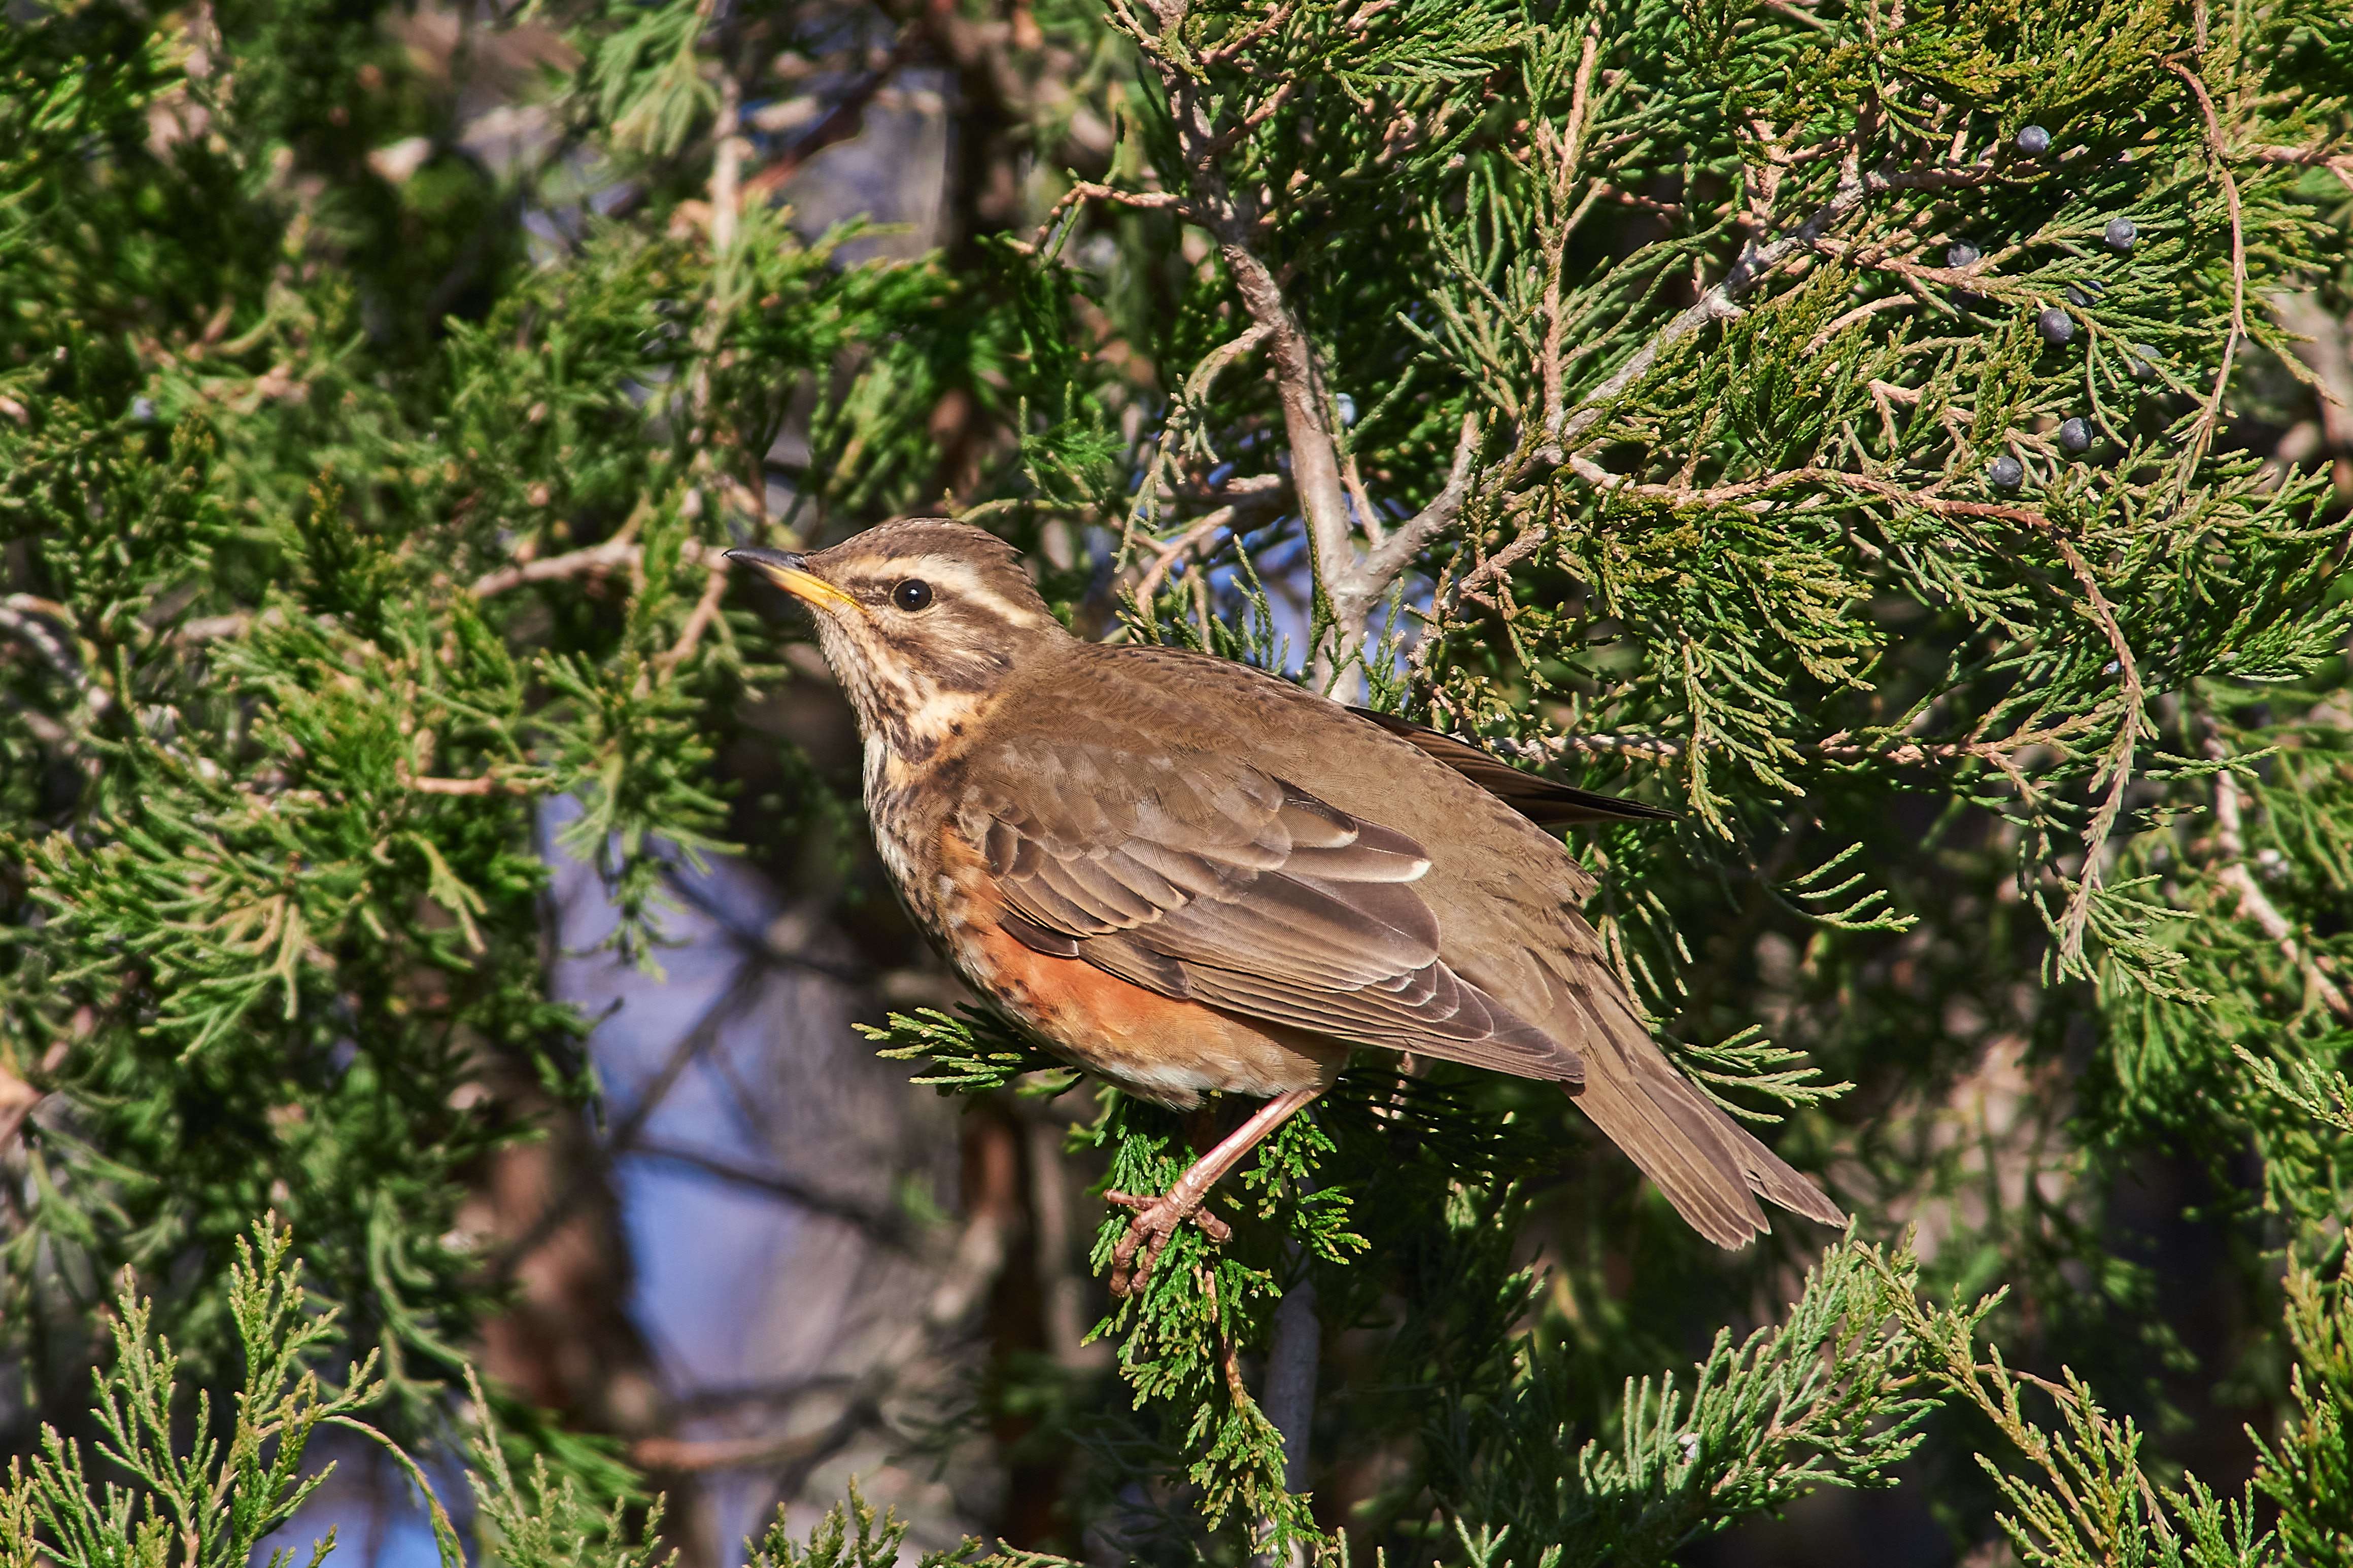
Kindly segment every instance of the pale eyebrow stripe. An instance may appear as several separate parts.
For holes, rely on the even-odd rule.
[[[1014,626],[1028,627],[1042,624],[1043,617],[1034,609],[1010,602],[987,584],[980,575],[962,563],[921,558],[891,557],[876,563],[855,580],[842,584],[847,591],[885,598],[899,582],[914,576],[990,611]]]

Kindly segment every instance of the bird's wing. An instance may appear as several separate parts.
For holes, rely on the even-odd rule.
[[[1522,770],[1461,739],[1390,714],[1354,706],[1349,711],[1419,748],[1423,753],[1458,772],[1536,824],[1548,827],[1588,821],[1672,819],[1674,812],[1638,802],[1576,788]]]
[[[1410,1050],[1525,1077],[1578,1082],[1580,1058],[1440,960],[1438,920],[1413,885],[1430,868],[1425,847],[1406,835],[1337,809],[1303,790],[1229,755],[1124,750],[1094,741],[1033,735],[1008,738],[966,769],[955,826],[980,852],[1005,900],[1004,930],[1036,951],[1073,958],[1162,994],[1354,1042]]]

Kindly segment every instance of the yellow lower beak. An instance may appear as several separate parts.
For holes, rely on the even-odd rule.
[[[723,552],[724,558],[754,567],[790,594],[815,607],[828,609],[839,607],[863,614],[863,606],[839,587],[806,570],[806,557],[799,553],[746,546]]]

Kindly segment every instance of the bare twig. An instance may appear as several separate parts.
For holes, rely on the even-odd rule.
[[[1208,97],[1177,41],[1189,11],[1189,0],[1152,0],[1151,12],[1159,26],[1149,27],[1134,11],[1121,7],[1114,17],[1134,37],[1162,81],[1191,192],[1188,216],[1214,237],[1250,319],[1262,331],[1284,417],[1293,485],[1312,545],[1317,578],[1328,592],[1356,567],[1348,501],[1312,342],[1284,298],[1279,281],[1253,247],[1260,214],[1257,199],[1230,186],[1218,159],[1230,147],[1229,133],[1216,125]],[[1328,645],[1316,652],[1317,679],[1326,685],[1340,661]],[[1362,634],[1342,626],[1342,638]]]
[[[238,611],[213,616],[190,618],[174,628],[173,635],[176,640],[192,645],[240,636],[253,623],[255,616],[249,612]]]
[[[1723,279],[1704,291],[1694,304],[1673,318],[1610,375],[1580,398],[1554,434],[1558,449],[1568,450],[1605,417],[1609,405],[1645,375],[1663,353],[1711,321],[1738,317],[1738,300],[1781,265],[1797,255],[1818,248],[1827,233],[1870,196],[1892,189],[1934,184],[1972,185],[1986,183],[1996,171],[1986,163],[1960,168],[1864,173],[1851,167],[1831,197],[1791,233],[1769,243],[1748,245]]]
[[[1457,519],[1475,483],[1481,429],[1475,414],[1465,414],[1446,483],[1438,495],[1367,553],[1365,560],[1327,590],[1334,612],[1344,628],[1360,627],[1365,616],[1423,549]],[[1344,637],[1361,636],[1344,629]]]
[[[1232,524],[1240,509],[1229,504],[1208,513],[1188,527],[1182,534],[1159,548],[1155,556],[1138,581],[1134,592],[1138,602],[1148,606],[1175,562],[1190,554],[1208,538]]]
[[[878,1240],[902,1243],[908,1222],[904,1214],[834,1193],[792,1173],[750,1166],[719,1152],[642,1139],[629,1152],[633,1156],[684,1165],[724,1183],[786,1199],[799,1209],[853,1224]]]
[[[2077,714],[2046,727],[2023,729],[2001,738],[1934,742],[1894,736],[1873,742],[1858,741],[1842,730],[1811,742],[1793,742],[1827,762],[1909,766],[1966,761],[1986,762],[2014,776],[2016,754],[2031,747],[2057,744],[2093,723],[2094,714]],[[1570,755],[1609,755],[1667,763],[1680,760],[1690,748],[1687,742],[1661,736],[1595,732],[1521,739],[1493,737],[1482,742],[1515,760],[1545,763]]]
[[[1915,297],[1907,294],[1884,296],[1852,309],[1825,325],[1809,341],[1803,352],[1809,355],[1818,353],[1845,329],[1886,310],[1908,307],[1917,302]],[[1873,382],[1874,388],[1882,384]]]
[[[2120,814],[2132,774],[2136,749],[2146,724],[2146,696],[2136,659],[2113,606],[2108,603],[2088,564],[2071,541],[2052,530],[2050,536],[2084,591],[2092,614],[2108,641],[2121,680],[2123,707],[2116,735],[2092,782],[2094,789],[2105,783],[2108,790],[2084,836],[2084,856],[2078,880],[2063,917],[2060,929],[2062,963],[2079,960],[2092,902],[2101,883],[2100,860]]]
[[[603,1146],[607,1158],[630,1152],[648,1123],[683,1076],[719,1039],[723,1031],[759,1000],[766,975],[761,965],[746,963],[674,1044],[670,1055],[642,1089],[629,1110],[612,1125]],[[600,1169],[582,1169],[564,1191],[547,1204],[530,1225],[485,1265],[482,1282],[500,1285],[512,1279],[522,1264],[549,1240],[598,1188],[604,1175]]]
[[[815,1433],[701,1440],[663,1437],[643,1439],[632,1447],[632,1458],[645,1468],[678,1471],[816,1464],[846,1446],[857,1433],[881,1417],[884,1400],[906,1381],[912,1369],[932,1363],[943,1340],[958,1331],[976,1305],[991,1290],[1006,1262],[1010,1217],[993,1205],[971,1215],[960,1229],[953,1251],[939,1272],[940,1285],[917,1310],[897,1315],[895,1331],[849,1390],[834,1420]]]
[[[1294,0],[1281,0],[1263,19],[1223,43],[1201,51],[1203,64],[1214,66],[1228,63],[1273,33],[1287,20],[1295,9]]]
[[[1606,492],[1662,501],[1677,506],[1715,507],[1757,500],[1778,490],[1803,485],[1831,486],[1911,506],[1938,516],[2005,521],[2056,537],[2055,525],[2039,509],[2017,504],[1957,500],[1873,477],[1814,466],[1774,473],[1756,479],[1704,488],[1635,481],[1612,472],[1583,457],[1571,457],[1567,465],[1575,474]]]
[[[2353,190],[2353,153],[2325,147],[2298,147],[2273,144],[2260,144],[2244,150],[2237,155],[2242,159],[2258,163],[2326,168],[2349,188]]]
[[[525,584],[579,575],[598,575],[618,569],[635,569],[639,562],[639,551],[633,539],[617,534],[611,540],[561,555],[536,559],[485,574],[470,585],[470,594],[477,599],[491,597]]]
[[[1573,409],[1563,411],[1556,442],[1564,450],[1578,440],[1602,420],[1609,405],[1645,375],[1663,353],[1713,321],[1735,319],[1740,314],[1736,301],[1782,261],[1803,247],[1798,235],[1760,246],[1751,243],[1724,279],[1704,291],[1694,303],[1673,318],[1607,378],[1579,398]],[[1806,226],[1807,230],[1825,228],[1862,199],[1866,190],[1859,181],[1843,187]]]
[[[1458,581],[1444,600],[1449,608],[1458,599],[1470,598],[1477,602],[1493,586],[1504,581],[1512,568],[1535,551],[1546,536],[1546,531],[1540,522],[1522,530],[1514,539]],[[1417,654],[1432,643],[1427,637],[1417,648]],[[1432,619],[1437,619],[1438,612],[1434,605]]]
[[[452,796],[488,796],[500,794],[527,795],[533,793],[533,785],[523,781],[493,774],[470,777],[411,776],[405,780],[406,786],[419,793]]]
[[[646,1471],[674,1474],[772,1466],[800,1460],[828,1458],[847,1445],[859,1430],[880,1416],[880,1409],[870,1400],[854,1400],[830,1423],[815,1432],[796,1435],[699,1439],[658,1436],[638,1439],[628,1449],[631,1461]]]
[[[662,674],[668,674],[691,657],[701,638],[717,617],[730,579],[728,572],[715,565],[709,572],[705,586],[675,643],[654,660],[655,668]]]
[[[2295,929],[2267,896],[2246,862],[2243,821],[2243,801],[2237,779],[2227,768],[2214,774],[2215,839],[2221,860],[2214,869],[2215,879],[2232,893],[2240,916],[2253,921],[2300,973],[2308,990],[2341,1022],[2353,1022],[2353,998],[2326,967],[2321,957],[2307,951],[2297,939]],[[2212,760],[2228,761],[2228,752],[2210,727],[2202,750]]]
[[[1193,216],[1183,197],[1169,193],[1128,191],[1097,182],[1082,180],[1074,184],[1050,208],[1029,242],[1029,250],[1042,250],[1069,210],[1088,200],[1102,200],[1137,210],[1172,210],[1189,220]]]
[[[1183,442],[1183,426],[1194,417],[1194,411],[1205,405],[1219,376],[1238,358],[1258,346],[1268,336],[1266,328],[1254,324],[1234,338],[1206,353],[1185,381],[1182,397],[1172,409],[1156,440],[1155,452],[1124,523],[1118,560],[1122,567],[1130,559],[1147,519],[1155,516],[1167,482],[1168,468],[1177,460]],[[1240,489],[1240,481],[1222,488],[1229,491]],[[1268,476],[1279,487],[1278,477]]]
[[[470,585],[470,592],[476,598],[491,597],[525,584],[583,575],[596,575],[625,569],[634,572],[641,566],[642,552],[628,530],[606,542],[561,555],[538,559],[483,574]],[[690,540],[681,545],[682,557],[718,574],[728,570],[720,550]]]
[[[2211,393],[2192,427],[2176,468],[2179,482],[2186,485],[2204,457],[2218,425],[2237,352],[2248,335],[2245,310],[2247,264],[2240,193],[2231,168],[2223,131],[2211,97],[2199,75],[2179,60],[2168,60],[2168,66],[2189,85],[2200,106],[2205,121],[2207,149],[2225,194],[2232,245],[2232,297],[2231,323]]]
[[[734,70],[723,65],[719,84],[720,99],[713,124],[713,159],[709,188],[711,204],[710,236],[712,256],[722,261],[732,252],[739,225],[742,201],[742,164],[746,143],[741,133],[742,87]]]

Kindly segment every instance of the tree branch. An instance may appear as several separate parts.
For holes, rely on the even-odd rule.
[[[1154,455],[1124,524],[1117,562],[1124,566],[1134,548],[1140,524],[1157,514],[1155,509],[1166,485],[1166,473],[1182,443],[1182,427],[1196,409],[1205,405],[1218,377],[1233,361],[1262,342],[1267,334],[1265,328],[1255,325],[1204,355],[1185,382],[1182,396],[1170,411],[1156,439]],[[1240,489],[1243,480],[1223,487],[1229,490]],[[1279,476],[1264,476],[1279,487]]]
[[[1275,1312],[1265,1373],[1264,1413],[1283,1437],[1285,1489],[1296,1495],[1307,1489],[1311,1436],[1317,1389],[1321,1343],[1321,1328],[1314,1286],[1303,1270],[1286,1287]],[[1291,1248],[1296,1265],[1298,1247]]]
[[[840,99],[788,148],[741,184],[742,196],[747,199],[765,198],[794,177],[818,152],[862,133],[864,112],[913,53],[914,30],[912,26],[903,28],[896,44],[883,60],[859,79]]]
[[[641,564],[642,552],[635,542],[633,530],[625,530],[611,540],[561,555],[538,559],[483,574],[468,590],[476,598],[491,597],[525,584],[583,575],[596,575],[621,569],[637,570]],[[681,546],[682,558],[723,576],[727,569],[720,549],[687,540]]]
[[[1571,448],[1606,416],[1609,405],[1643,377],[1663,353],[1712,321],[1736,319],[1740,313],[1736,302],[1793,255],[1818,248],[1827,233],[1870,196],[1893,189],[1936,185],[1976,185],[1993,178],[1994,166],[1983,162],[1960,168],[1931,168],[1891,173],[1848,171],[1831,197],[1790,234],[1761,246],[1751,241],[1723,279],[1704,291],[1697,301],[1672,319],[1610,375],[1577,400],[1553,437],[1562,452]]]
[[[2116,737],[2093,780],[2093,788],[2105,782],[2109,788],[2084,837],[2084,858],[2078,881],[2060,923],[2062,963],[2079,960],[2092,901],[2101,882],[2099,861],[2121,810],[2132,775],[2134,756],[2145,722],[2146,695],[2134,655],[2116,613],[2079,550],[2054,529],[2050,531],[2054,544],[2085,594],[2092,615],[2108,641],[2121,679],[2124,709]]]
[[[1193,195],[1189,216],[1215,238],[1247,313],[1263,335],[1283,413],[1294,488],[1310,539],[1317,578],[1328,594],[1344,582],[1356,565],[1348,502],[1313,343],[1283,296],[1279,281],[1252,246],[1259,216],[1254,201],[1231,190],[1219,160],[1231,143],[1214,123],[1200,86],[1175,44],[1189,11],[1189,0],[1150,0],[1158,28],[1150,30],[1131,10],[1115,12],[1118,20],[1135,36],[1167,93],[1172,122]],[[1321,647],[1314,658],[1317,684],[1326,686],[1362,633],[1344,624],[1337,630],[1342,647]]]
[[[2349,188],[2353,190],[2353,153],[2322,147],[2306,148],[2274,144],[2260,144],[2244,150],[2238,155],[2242,159],[2258,163],[2326,168]]]
[[[802,1210],[850,1224],[878,1240],[903,1247],[907,1226],[905,1215],[830,1192],[793,1174],[747,1165],[715,1152],[652,1141],[640,1141],[626,1152],[629,1156],[684,1165],[727,1184],[782,1198]]]
[[[1236,506],[1227,505],[1217,509],[1199,519],[1176,539],[1162,546],[1156,552],[1154,560],[1138,581],[1134,592],[1138,603],[1148,606],[1165,577],[1176,560],[1188,554],[1211,535],[1231,524],[1240,512]]]
[[[2204,457],[2217,427],[2238,349],[2248,336],[2244,307],[2247,280],[2247,263],[2240,192],[2231,170],[2222,128],[2209,92],[2198,74],[2178,60],[2168,60],[2167,66],[2188,84],[2200,105],[2205,121],[2207,149],[2226,197],[2232,247],[2232,296],[2231,322],[2211,390],[2190,430],[2177,465],[2178,482],[2186,486]]]
[[[1098,182],[1079,180],[1055,203],[1028,244],[1032,252],[1043,249],[1066,213],[1086,200],[1102,200],[1139,211],[1173,210],[1181,217],[1193,220],[1195,215],[1182,197],[1165,192],[1132,192]]]
[[[2214,814],[2221,860],[2214,871],[2215,879],[2234,896],[2238,915],[2253,922],[2304,977],[2306,986],[2338,1021],[2353,1023],[2353,997],[2326,968],[2319,956],[2306,951],[2297,939],[2294,926],[2266,895],[2246,862],[2243,829],[2243,803],[2237,781],[2227,768],[2214,774]],[[2218,737],[2212,734],[2211,721],[2202,750],[2211,760],[2228,761],[2228,754]]]
[[[403,780],[408,787],[419,793],[452,796],[487,796],[502,793],[527,795],[533,793],[533,786],[526,783],[493,774],[470,777],[409,776]]]
[[[1464,414],[1457,447],[1444,488],[1419,512],[1400,525],[1327,592],[1334,613],[1344,627],[1361,626],[1364,618],[1416,557],[1438,535],[1456,521],[1475,485],[1481,429],[1475,414]]]

